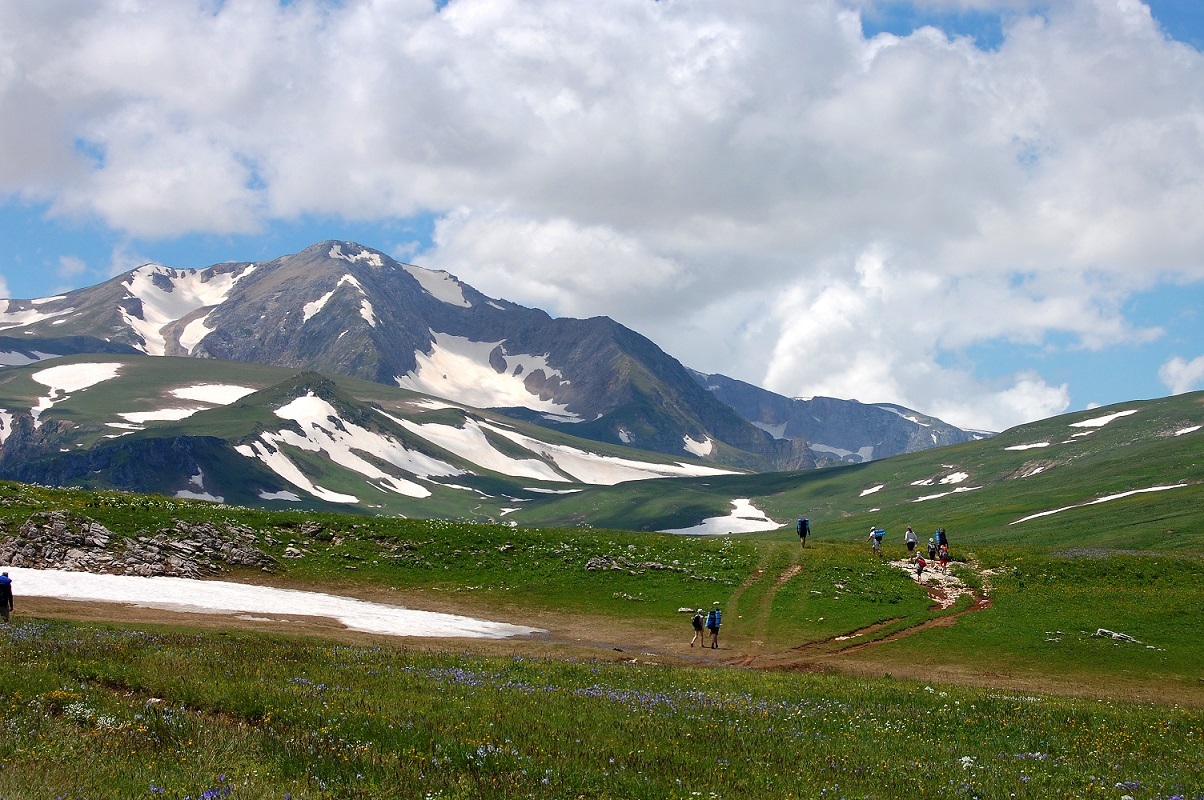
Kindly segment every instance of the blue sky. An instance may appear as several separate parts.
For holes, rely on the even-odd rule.
[[[358,241],[419,265],[448,270],[488,294],[567,316],[608,315],[643,333],[693,369],[723,373],[791,396],[827,395],[902,404],[964,426],[995,430],[1061,412],[1204,387],[1204,57],[1204,3],[1169,0],[933,0],[917,4],[852,0],[761,4],[466,0],[442,4],[248,0],[131,6],[114,1],[77,5],[5,4],[0,14],[0,192],[3,296],[31,298],[99,282],[149,260],[180,268],[275,258],[328,238]]]

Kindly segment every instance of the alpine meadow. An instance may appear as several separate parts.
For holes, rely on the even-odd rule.
[[[485,307],[490,332],[439,334],[425,322],[406,362],[395,346],[366,349],[392,307],[369,290],[416,274],[368,251],[325,242],[305,262],[386,269],[392,277],[334,271],[308,296],[261,288],[242,300],[221,274],[271,275],[267,267],[231,266],[203,275],[133,272],[93,296],[12,304],[0,388],[0,559],[12,580],[14,611],[0,630],[5,734],[0,740],[0,796],[7,798],[1037,798],[1060,797],[1204,798],[1204,623],[1204,392],[1188,393],[1052,417],[994,434],[959,430],[904,408],[787,399],[740,405],[750,389],[688,371],[646,341],[610,325],[571,330],[564,362],[532,343],[537,313],[521,310],[519,333],[506,334],[510,309],[428,275],[405,286],[411,303],[447,313]],[[331,356],[307,326],[335,313],[341,297],[347,311],[334,328],[356,332],[364,359]],[[239,302],[270,318],[276,335],[243,342]],[[721,610],[716,636],[693,642],[693,616]],[[580,378],[631,389],[581,400]],[[261,347],[239,358],[216,358],[218,346]],[[593,335],[615,358],[586,358]],[[153,319],[164,344],[152,346],[144,321]],[[886,530],[879,554],[867,534]]]

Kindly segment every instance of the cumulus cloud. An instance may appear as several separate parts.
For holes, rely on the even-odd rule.
[[[1180,394],[1204,388],[1204,356],[1198,356],[1189,361],[1177,356],[1161,365],[1158,374],[1159,378],[1172,394]]]
[[[988,380],[958,354],[993,340],[1097,349],[1158,338],[1160,329],[1136,326],[1124,315],[1126,299],[1163,281],[1204,281],[1204,57],[1167,37],[1137,0],[926,0],[918,5],[939,10],[1005,12],[1002,44],[988,51],[932,28],[866,37],[860,17],[892,4],[874,0],[724,2],[452,0],[437,11],[428,0],[275,3],[264,0],[151,4],[50,0],[0,5],[0,194],[47,199],[56,215],[102,218],[112,229],[143,237],[254,231],[273,221],[317,214],[354,220],[437,215],[435,244],[413,260],[451,271],[487,293],[568,315],[608,314],[641,331],[693,368],[732,375],[789,394],[823,394],[898,402],[972,426],[1000,428],[1067,408],[1069,389],[1030,370]]]

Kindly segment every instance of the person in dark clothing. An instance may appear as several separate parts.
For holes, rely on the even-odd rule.
[[[11,578],[9,576],[7,570],[0,575],[0,618],[7,624],[14,607],[14,603]]]
[[[809,520],[806,518],[799,518],[796,524],[797,533],[800,539],[801,544],[805,549],[807,536],[809,533]]]
[[[703,609],[699,608],[692,619],[692,624],[694,631],[694,636],[689,645],[693,648],[696,641],[698,642],[700,647],[705,646],[704,623],[704,614]]]

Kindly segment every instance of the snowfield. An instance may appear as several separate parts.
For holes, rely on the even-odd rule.
[[[271,613],[287,620],[302,617],[327,617],[335,619],[351,630],[406,637],[460,637],[497,639],[541,633],[541,629],[450,614],[418,610],[321,593],[265,587],[224,581],[207,581],[170,577],[144,577],[8,567],[17,596],[49,597],[77,601],[125,603],[141,607],[181,612],[242,615]]]
[[[133,271],[126,284],[128,296],[141,300],[141,316],[135,316],[122,308],[122,317],[126,324],[143,338],[144,345],[141,349],[149,355],[163,356],[166,351],[166,338],[161,332],[164,327],[191,314],[197,310],[222,303],[239,280],[252,272],[256,267],[250,265],[238,272],[211,275],[206,281],[202,276],[203,271],[178,270],[155,264],[147,264]],[[195,320],[186,327],[189,352],[203,337],[203,320]],[[161,283],[165,277],[170,290],[164,290],[156,281],[157,277]],[[193,328],[199,321],[201,326]]]
[[[409,449],[389,436],[371,431],[342,419],[333,405],[311,394],[297,398],[275,412],[278,417],[299,423],[302,433],[287,429],[261,434],[259,441],[237,447],[237,452],[249,458],[257,458],[283,479],[314,496],[336,503],[359,503],[359,497],[328,490],[312,483],[281,449],[281,444],[311,452],[324,452],[332,462],[365,476],[376,486],[402,495],[419,498],[430,497],[431,491],[421,484],[387,473],[358,454],[365,453],[407,472],[423,477],[460,475],[463,471],[432,457]]]
[[[478,409],[524,407],[540,413],[552,414],[566,421],[581,421],[566,407],[532,393],[524,384],[529,376],[542,372],[546,379],[562,379],[561,373],[549,366],[545,355],[504,353],[504,341],[479,342],[456,336],[431,331],[433,342],[430,353],[416,353],[417,367],[405,375],[396,377],[396,384],[401,388],[452,400]],[[503,347],[504,370],[499,373],[490,363],[490,355],[497,347]]]
[[[35,372],[30,376],[34,381],[50,388],[49,395],[40,399],[38,404],[30,409],[35,428],[40,426],[40,415],[55,404],[68,398],[71,392],[79,391],[115,377],[119,374],[123,366],[119,361],[109,363],[83,363],[59,365]]]
[[[664,533],[691,535],[720,535],[775,530],[782,527],[781,523],[773,521],[747,499],[731,499],[733,509],[727,516],[707,518],[697,525],[687,528],[663,530]]]
[[[1104,416],[1074,423],[1070,423],[1070,427],[1091,428],[1098,428],[1108,424],[1116,419],[1137,413],[1141,409],[1131,409]]]
[[[188,386],[171,389],[170,394],[180,399],[191,400],[217,405],[228,405],[235,402],[243,397],[256,391],[256,389],[239,385],[221,384],[197,384]]]

